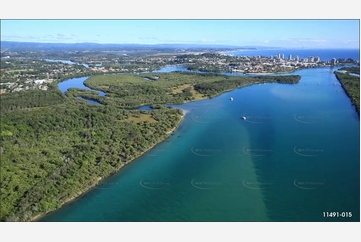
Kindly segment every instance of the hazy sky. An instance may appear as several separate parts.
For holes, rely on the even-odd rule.
[[[126,43],[149,44],[172,43],[203,44],[215,44],[245,46],[265,46],[295,48],[354,48],[359,49],[360,25],[360,20],[1,20],[1,40],[10,41],[61,43],[79,43],[84,42],[107,43]]]

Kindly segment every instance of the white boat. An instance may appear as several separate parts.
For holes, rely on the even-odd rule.
[[[231,97],[230,100],[233,101],[233,97]]]
[[[246,117],[244,116],[241,118],[244,120],[246,120]]]

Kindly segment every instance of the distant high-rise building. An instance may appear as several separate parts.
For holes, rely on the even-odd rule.
[[[320,57],[318,56],[316,57],[315,57],[314,61],[316,62],[320,62]]]
[[[278,54],[278,59],[281,59],[281,54]]]
[[[284,54],[283,55],[282,53],[281,58],[284,59]]]
[[[312,63],[313,61],[314,63],[314,57],[310,56],[309,58],[308,56],[308,62]]]
[[[292,60],[292,55],[289,55],[289,60]]]
[[[298,55],[297,54],[295,58],[297,62],[298,61],[300,60],[300,59]]]
[[[337,62],[336,58],[332,58],[331,61],[331,65],[336,65],[337,63]]]

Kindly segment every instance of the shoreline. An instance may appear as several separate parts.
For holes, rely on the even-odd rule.
[[[187,110],[181,109],[182,110],[182,114],[180,119],[178,123],[177,123],[175,127],[165,133],[168,135],[168,138],[170,134],[176,131],[176,130],[179,126],[183,120],[187,112],[185,111]],[[176,108],[179,109],[181,108]]]
[[[353,106],[354,106],[355,110],[359,117],[360,117],[360,110],[359,110],[360,108],[354,100],[355,97],[350,94],[349,89],[347,89],[344,85],[344,84],[341,79],[337,76],[337,73],[335,73],[336,71],[333,73],[336,78],[340,84],[342,89],[343,89]]]
[[[67,205],[73,202],[74,202],[82,196],[89,192],[97,186],[105,179],[106,179],[119,172],[124,167],[130,163],[140,158],[146,153],[169,138],[171,134],[172,133],[176,131],[184,119],[186,115],[186,110],[182,109],[182,114],[179,121],[175,126],[175,127],[170,130],[166,132],[167,137],[161,141],[153,145],[132,159],[124,163],[118,170],[106,177],[98,177],[97,182],[95,185],[91,186],[80,191],[74,196],[71,197],[67,199],[61,204],[59,208],[52,210],[42,214],[39,214],[29,219],[27,222],[40,222],[38,220],[47,215],[58,210]]]

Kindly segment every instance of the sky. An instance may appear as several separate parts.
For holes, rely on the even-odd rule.
[[[256,20],[252,19],[244,20],[225,19],[221,20],[194,19],[172,20],[155,19],[143,20],[116,20],[112,19],[94,20],[31,20],[13,20],[2,19],[1,24],[1,40],[8,41],[55,43],[76,43],[91,42],[95,43],[142,44],[202,44],[248,46],[282,47],[287,48],[352,48],[359,49],[360,33],[360,23],[359,19],[331,20],[322,19],[316,20],[288,20],[282,19]]]

